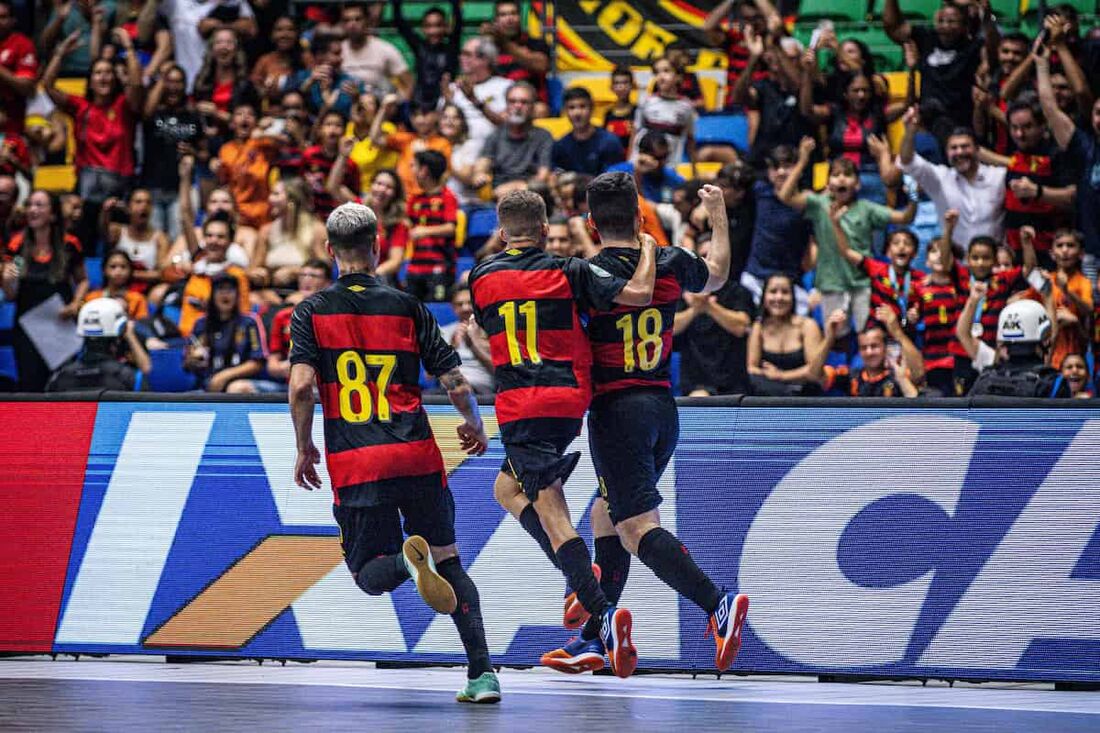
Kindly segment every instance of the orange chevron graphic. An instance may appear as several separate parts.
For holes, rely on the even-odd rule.
[[[333,536],[298,535],[272,535],[261,541],[255,548],[232,564],[215,580],[143,641],[144,646],[154,648],[180,648],[239,649],[247,644],[305,592],[332,571],[343,560],[339,537]],[[460,449],[455,429],[463,421],[458,415],[430,415],[429,419],[449,475],[468,458]],[[492,440],[499,430],[495,418],[485,420],[486,433]]]

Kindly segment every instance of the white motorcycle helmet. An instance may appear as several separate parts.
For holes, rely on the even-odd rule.
[[[1030,299],[1021,299],[1010,304],[1003,309],[998,319],[997,341],[1006,344],[1020,344],[1043,343],[1051,332],[1051,322],[1048,312],[1042,304]]]
[[[126,311],[118,301],[112,298],[102,297],[86,303],[79,312],[77,323],[77,334],[85,338],[116,338],[122,335],[128,319]]]

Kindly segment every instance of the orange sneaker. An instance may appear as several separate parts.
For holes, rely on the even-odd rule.
[[[572,592],[564,598],[563,619],[563,626],[567,629],[579,629],[587,622],[590,617],[590,613],[585,609],[578,599],[576,592]],[[599,565],[593,564],[592,571],[596,578],[597,582],[601,579],[601,571]]]
[[[714,635],[716,646],[715,666],[719,672],[724,672],[734,663],[740,647],[742,631],[749,607],[748,595],[727,593],[723,596],[719,605],[709,618],[707,632]]]
[[[579,637],[572,640],[563,647],[546,653],[541,658],[540,663],[544,666],[566,674],[578,674],[586,672],[594,672],[604,668],[605,664],[604,655],[604,647],[599,639],[586,640]]]

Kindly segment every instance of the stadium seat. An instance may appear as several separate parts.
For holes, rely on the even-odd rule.
[[[696,146],[711,145],[730,145],[743,152],[748,150],[748,127],[747,118],[742,115],[704,115],[698,118],[695,129]]]
[[[1098,13],[1100,6],[1095,0],[1058,0],[1058,2],[1048,2],[1046,7],[1051,8],[1057,5],[1066,4],[1074,7],[1080,15],[1090,16]],[[1035,15],[1040,11],[1041,3],[1036,0],[1021,0],[1021,10],[1020,15]],[[995,9],[995,13],[1000,15],[1000,11]],[[997,6],[996,1],[993,6]]]
[[[6,377],[16,382],[18,378],[18,371],[15,360],[14,349],[10,346],[0,347],[0,377]]]
[[[841,1],[833,0],[801,0],[798,9],[798,17],[800,21],[816,21],[822,19],[829,19],[844,22],[866,22],[867,8],[866,0],[845,0]]]
[[[563,102],[564,87],[562,82],[557,76],[551,76],[547,78],[547,87],[549,103],[551,114],[556,116],[561,114]]]
[[[424,304],[440,326],[444,326],[456,321],[457,319],[449,303],[445,302],[430,302]]]
[[[484,240],[489,238],[494,232],[497,227],[497,218],[495,208],[489,207],[476,209],[468,213],[467,240]]]
[[[705,107],[706,111],[715,111],[720,109],[721,103],[720,96],[723,86],[717,79],[709,76],[698,76],[698,80],[704,97]]]
[[[999,22],[1014,22],[1018,21],[1021,15],[1021,5],[1027,6],[1028,0],[991,0],[990,4],[992,11],[997,18]]]
[[[673,351],[670,357],[669,364],[669,374],[672,390],[674,396],[681,396],[682,394],[680,387],[681,355],[681,351]]]
[[[695,178],[697,172],[699,180],[712,180],[716,178],[723,164],[716,162],[700,162],[695,164],[695,171],[693,172],[691,163],[682,163],[676,166],[676,172],[682,177],[686,179]]]
[[[880,72],[903,69],[903,52],[901,47],[893,42],[881,27],[873,27],[862,30],[842,31],[837,34],[841,41],[849,39],[857,39],[865,43],[869,48],[875,63],[875,71]]]
[[[456,276],[460,281],[466,273],[473,268],[476,263],[475,257],[465,256],[461,256],[457,258],[456,265]]]
[[[560,139],[571,131],[572,126],[567,117],[550,117],[548,118],[540,118],[533,121],[534,126],[548,131],[553,137],[556,140]]]
[[[10,331],[14,329],[15,323],[16,305],[14,301],[5,301],[0,304],[0,332],[5,331]]]
[[[183,392],[192,390],[196,388],[196,376],[183,369],[184,348],[173,348],[171,349],[151,350],[149,354],[152,364],[152,370],[147,380],[147,384],[150,391],[161,392]]]
[[[102,257],[86,257],[84,261],[86,271],[89,283],[89,290],[100,290],[103,286]]]
[[[76,182],[76,174],[73,166],[65,165],[52,165],[50,166],[39,166],[35,171],[33,186],[34,188],[56,193],[72,191]]]
[[[456,249],[462,249],[467,239],[468,225],[468,218],[465,211],[459,208],[456,214],[456,226],[455,243]]]

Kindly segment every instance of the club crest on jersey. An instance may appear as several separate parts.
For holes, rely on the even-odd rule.
[[[593,274],[601,278],[608,278],[612,277],[610,273],[599,266],[595,264],[589,263],[589,267]]]

